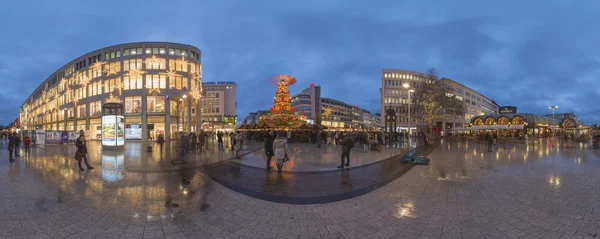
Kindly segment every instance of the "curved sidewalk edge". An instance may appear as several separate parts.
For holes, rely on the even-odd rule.
[[[290,172],[279,174],[275,172],[267,173],[265,169],[247,166],[229,160],[206,165],[200,169],[204,174],[220,184],[236,192],[255,198],[273,202],[289,204],[318,204],[334,202],[348,199],[363,195],[375,190],[389,183],[405,174],[416,165],[400,163],[400,159],[404,153],[375,163],[353,168],[333,171],[313,172]],[[423,146],[417,147],[417,155],[428,155],[440,144],[436,142],[427,147]]]

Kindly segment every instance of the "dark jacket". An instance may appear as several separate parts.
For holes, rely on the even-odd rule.
[[[265,138],[264,143],[264,147],[265,153],[269,153],[273,154],[274,153],[273,148],[273,144],[274,140],[272,136],[271,135],[267,135]]]
[[[87,154],[87,146],[85,140],[81,140],[83,139],[80,137],[79,137],[76,142],[77,150],[78,153]]]
[[[493,138],[490,134],[486,134],[485,138],[488,143],[491,144],[493,143]]]
[[[354,143],[351,137],[346,137],[342,142],[342,152],[350,152],[350,150],[354,147]]]
[[[157,138],[157,143],[162,144],[165,142],[165,139],[163,134],[159,134]]]
[[[217,135],[218,142],[223,142],[222,136],[223,138],[223,133],[220,133],[220,131]]]

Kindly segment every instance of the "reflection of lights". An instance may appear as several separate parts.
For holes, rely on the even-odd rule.
[[[407,217],[415,218],[413,217],[415,216],[411,213],[411,209],[415,206],[414,205],[412,201],[408,201],[400,206],[397,205],[398,210],[397,210],[396,214],[396,218]]]
[[[550,185],[555,187],[556,188],[560,187],[561,182],[561,178],[558,175],[554,174],[550,176],[549,183]]]
[[[499,160],[499,153],[500,152],[496,151],[496,155],[494,156],[496,156],[496,160]],[[509,160],[510,158],[510,153],[509,155]]]

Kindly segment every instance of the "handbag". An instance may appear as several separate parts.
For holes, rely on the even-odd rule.
[[[80,162],[82,161],[83,157],[83,153],[77,152],[75,156],[75,159]]]

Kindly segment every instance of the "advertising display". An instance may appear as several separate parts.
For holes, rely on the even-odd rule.
[[[48,144],[57,144],[61,142],[61,133],[58,131],[45,131],[45,143]]]
[[[35,141],[31,143],[33,143],[37,145],[43,145],[45,144],[46,132],[43,130],[35,130],[33,140]]]
[[[517,107],[513,106],[503,106],[499,108],[499,113],[502,114],[517,113]]]
[[[117,130],[116,119],[117,119],[115,115],[110,115],[106,116],[102,116],[102,145],[107,146],[116,146],[117,144]]]
[[[141,140],[142,138],[142,133],[141,124],[130,124],[125,130],[125,138],[128,139],[137,139]]]
[[[125,139],[125,120],[124,116],[116,116],[117,122],[117,127],[116,144],[117,146],[121,146],[124,145]]]

